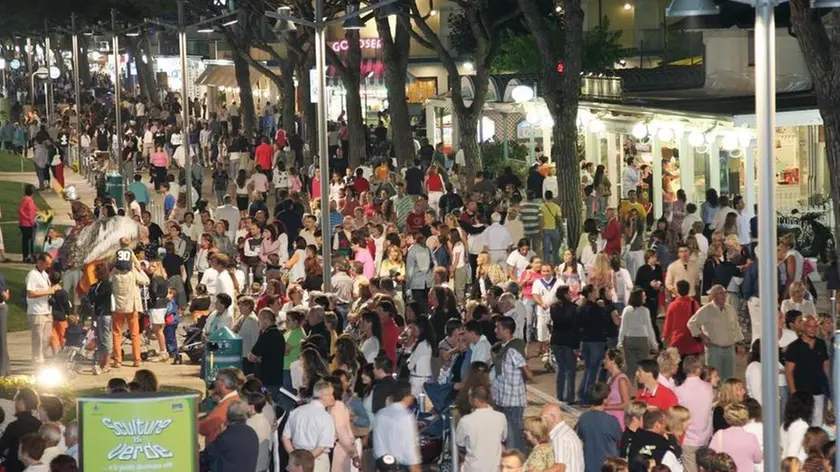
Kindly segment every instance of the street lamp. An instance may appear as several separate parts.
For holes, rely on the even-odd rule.
[[[741,3],[752,5],[756,8],[755,27],[755,89],[759,193],[758,233],[761,238],[756,259],[766,265],[775,260],[777,234],[775,222],[775,159],[773,155],[776,105],[775,100],[775,31],[774,8],[778,2],[774,0],[737,0]],[[780,470],[779,437],[780,419],[778,397],[778,349],[776,301],[777,297],[777,271],[766,267],[759,271],[759,291],[762,301],[760,305],[761,329],[761,358],[762,390],[764,449],[764,470]],[[666,11],[668,16],[695,16],[719,13],[720,8],[710,0],[673,0]]]
[[[318,154],[320,161],[321,208],[321,229],[324,241],[323,248],[323,286],[325,291],[331,291],[331,271],[332,265],[330,252],[332,237],[329,221],[329,164],[327,130],[326,125],[327,120],[326,105],[326,48],[325,31],[327,27],[338,24],[347,24],[354,27],[354,20],[372,11],[379,10],[379,15],[388,16],[399,13],[399,7],[395,4],[403,0],[382,0],[361,9],[348,7],[344,16],[324,21],[324,0],[315,0],[314,21],[292,16],[289,8],[278,8],[276,12],[272,11],[266,11],[265,16],[274,19],[288,22],[313,28],[315,32],[315,86],[318,100],[316,112],[317,116]]]

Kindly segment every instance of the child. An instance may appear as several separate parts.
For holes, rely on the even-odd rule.
[[[170,288],[167,294],[167,308],[165,318],[164,334],[166,342],[167,355],[164,358],[163,354],[160,359],[161,362],[166,361],[170,356],[174,359],[173,364],[179,363],[180,356],[178,355],[177,334],[177,328],[181,321],[177,301],[177,290]]]
[[[71,314],[67,316],[67,327],[65,333],[65,348],[72,348],[80,350],[84,347],[84,345],[86,334],[83,328],[79,322],[78,316]]]
[[[205,317],[209,314],[212,301],[204,284],[199,284],[195,290],[195,297],[191,300],[189,308],[190,312],[192,313],[195,320]]]
[[[60,288],[50,297],[49,301],[52,311],[52,333],[50,345],[54,355],[64,347],[65,343],[65,335],[68,324],[67,317],[70,313],[72,309],[72,304],[68,293],[64,288]],[[54,286],[61,284],[62,272],[55,270],[50,275],[50,284]]]

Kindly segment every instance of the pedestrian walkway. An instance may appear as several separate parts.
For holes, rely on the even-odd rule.
[[[38,192],[40,195],[55,213],[53,224],[72,226],[74,223],[70,215],[71,211],[71,204],[63,198],[63,195],[52,190]],[[96,189],[81,175],[69,171],[65,173],[65,186],[73,185],[76,190],[77,197],[86,204],[91,205],[96,196]],[[38,185],[38,180],[36,175],[32,172],[0,172],[0,181],[20,182],[26,184]]]

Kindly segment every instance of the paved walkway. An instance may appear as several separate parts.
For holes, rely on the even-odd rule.
[[[64,199],[62,194],[58,193],[53,190],[39,191],[39,193],[44,199],[47,204],[55,211],[54,224],[72,226],[74,223],[70,215],[71,208],[70,203]],[[91,205],[96,195],[95,188],[89,184],[84,177],[71,171],[65,172],[65,186],[72,185],[76,187],[77,194],[81,200]],[[26,183],[38,186],[38,180],[34,172],[0,172],[0,180]]]

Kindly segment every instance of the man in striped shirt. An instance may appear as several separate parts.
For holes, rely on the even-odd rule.
[[[397,194],[392,197],[393,209],[396,215],[398,226],[401,231],[405,230],[406,221],[408,214],[414,207],[415,198],[406,194],[405,189],[405,183],[398,183],[396,186]]]
[[[534,190],[527,190],[527,201],[522,201],[519,205],[519,211],[520,217],[523,227],[523,233],[525,237],[529,239],[532,248],[538,253],[540,253],[541,242],[540,233],[540,202],[537,198]]]

